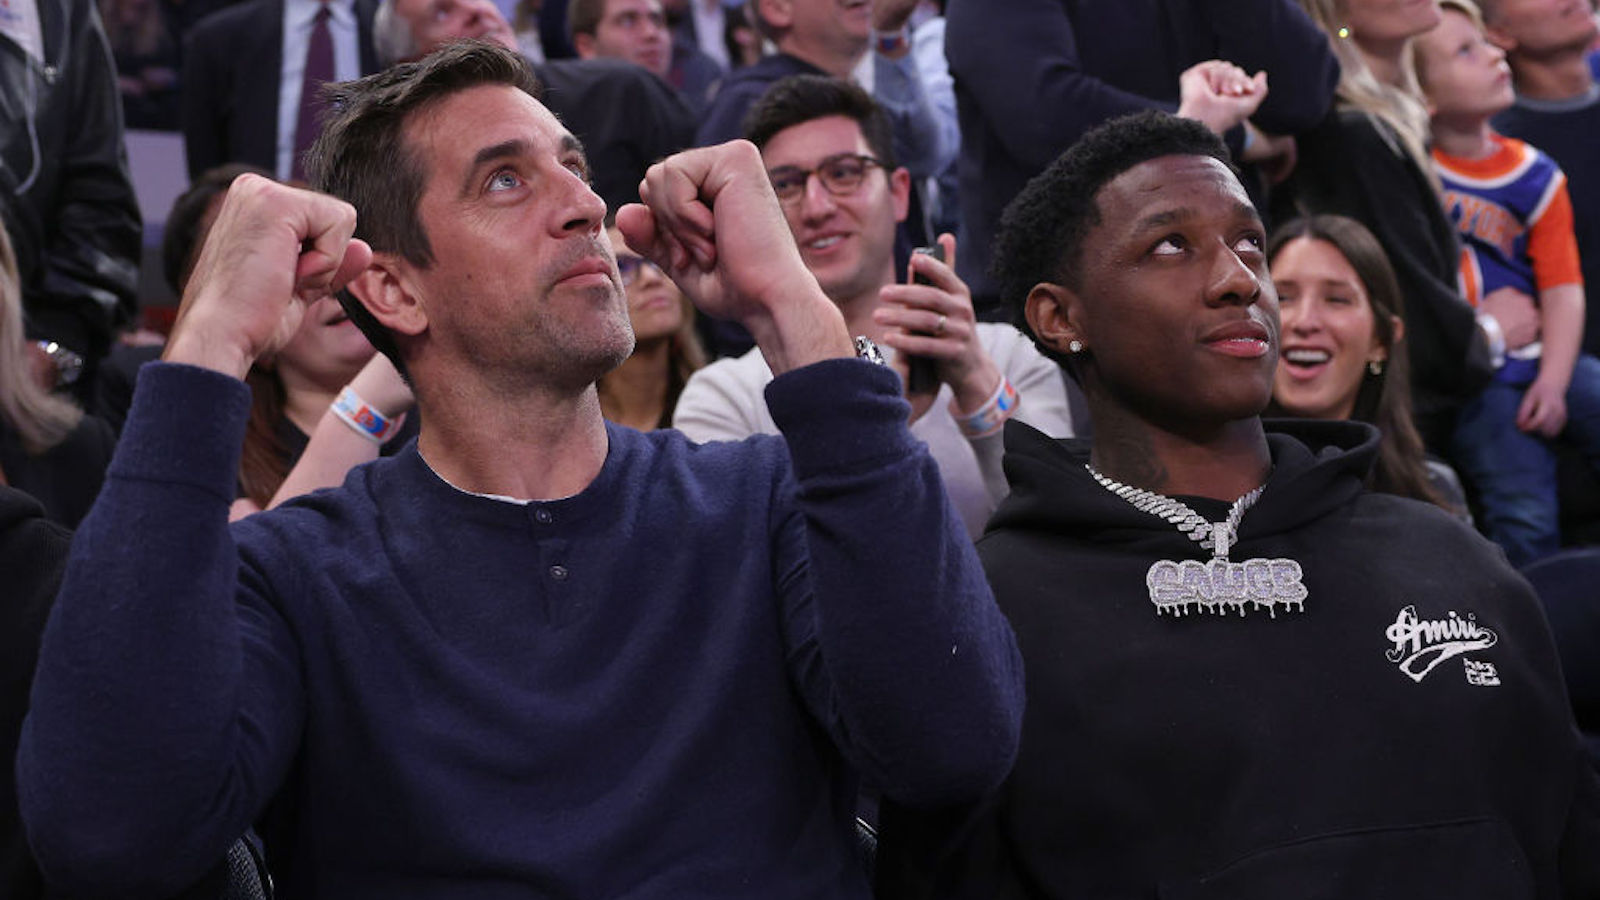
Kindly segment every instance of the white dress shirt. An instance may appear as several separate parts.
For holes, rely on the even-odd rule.
[[[316,15],[322,4],[319,0],[284,0],[281,76],[277,128],[277,148],[275,174],[280,180],[289,178],[291,174],[302,83],[311,32]],[[336,81],[354,80],[361,75],[358,26],[354,11],[354,0],[328,0],[330,15],[328,23],[333,46]]]
[[[0,0],[0,34],[9,38],[24,50],[27,55],[40,62],[44,61],[42,45],[42,33],[36,0]]]

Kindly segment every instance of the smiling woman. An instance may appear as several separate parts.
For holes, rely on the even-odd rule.
[[[1275,232],[1269,248],[1272,276],[1278,292],[1283,338],[1269,415],[1319,419],[1352,419],[1376,426],[1381,434],[1378,457],[1369,483],[1376,490],[1434,503],[1459,515],[1465,507],[1456,478],[1442,463],[1430,464],[1411,416],[1408,369],[1399,285],[1382,247],[1362,224],[1345,216],[1319,215],[1287,222]]]

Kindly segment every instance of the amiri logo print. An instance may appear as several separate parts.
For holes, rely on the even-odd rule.
[[[1386,627],[1385,636],[1394,645],[1386,653],[1386,658],[1414,681],[1419,683],[1440,664],[1463,653],[1486,649],[1495,645],[1499,637],[1494,631],[1478,623],[1474,614],[1468,613],[1465,618],[1449,610],[1445,619],[1420,620],[1414,606],[1408,606],[1401,610],[1393,624]],[[1500,683],[1493,664],[1464,659],[1468,684],[1491,687]]]

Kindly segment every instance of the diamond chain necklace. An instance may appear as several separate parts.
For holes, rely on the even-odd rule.
[[[1106,476],[1087,463],[1086,469],[1102,487],[1125,500],[1138,509],[1161,518],[1174,525],[1202,547],[1213,550],[1215,559],[1228,559],[1242,515],[1257,502],[1265,487],[1264,483],[1238,498],[1232,505],[1224,521],[1212,524],[1185,504],[1165,495],[1127,485]]]
[[[1266,609],[1274,619],[1278,608],[1303,612],[1307,594],[1299,562],[1288,558],[1250,559],[1236,564],[1229,559],[1242,517],[1260,498],[1266,485],[1260,485],[1234,501],[1224,521],[1211,523],[1182,502],[1161,494],[1123,484],[1100,473],[1089,463],[1085,468],[1099,485],[1143,512],[1165,520],[1202,547],[1213,551],[1213,558],[1205,564],[1195,560],[1159,560],[1150,566],[1146,580],[1150,598],[1160,615],[1170,611],[1179,616],[1186,614],[1191,603],[1208,612],[1220,613],[1236,611],[1242,616],[1248,608]]]

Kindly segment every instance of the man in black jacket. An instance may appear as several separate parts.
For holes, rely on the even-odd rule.
[[[131,321],[137,308],[136,290],[141,224],[123,144],[121,103],[112,59],[94,4],[88,0],[24,0],[8,4],[0,18],[0,214],[18,257],[29,336],[47,342],[61,380],[87,386],[96,361],[109,349],[115,330]]]
[[[295,150],[311,142],[297,133],[302,84],[320,0],[250,0],[207,16],[186,36],[183,79],[183,124],[188,172],[191,178],[224,163],[246,163],[273,173],[280,181],[304,176],[295,166]],[[332,80],[349,80],[379,70],[372,35],[376,0],[327,0],[332,57]]]

